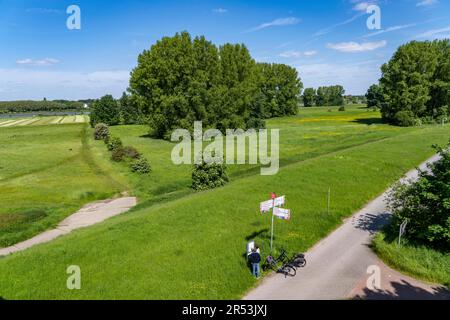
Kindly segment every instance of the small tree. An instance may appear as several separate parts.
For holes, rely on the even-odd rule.
[[[203,161],[200,165],[195,165],[192,174],[192,188],[197,191],[200,191],[220,187],[225,185],[229,180],[227,173],[227,168],[225,164],[215,163],[207,163]]]
[[[367,100],[367,106],[370,108],[374,108],[381,109],[382,105],[383,101],[384,102],[382,90],[380,86],[376,84],[373,84],[368,90],[365,96]]]
[[[433,164],[429,165],[430,172],[424,171],[420,172],[418,181],[411,184],[398,184],[394,187],[389,199],[389,205],[393,212],[394,217],[393,222],[394,231],[398,230],[399,225],[406,219],[408,219],[408,230],[406,234],[407,238],[416,242],[423,243],[439,248],[450,249],[450,152],[446,149],[435,147],[442,158]]]
[[[90,122],[92,127],[99,123],[104,123],[108,125],[115,125],[119,124],[120,120],[120,116],[118,104],[116,100],[110,95],[106,95],[100,99],[95,101],[92,106],[92,110],[90,116]]]

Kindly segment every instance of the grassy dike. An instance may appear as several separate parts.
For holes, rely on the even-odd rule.
[[[292,221],[275,221],[275,248],[284,247],[292,251],[305,251],[338,226],[344,218],[350,215],[379,194],[406,172],[432,155],[431,144],[448,142],[448,127],[436,127],[423,128],[379,141],[372,142],[287,165],[276,176],[266,177],[257,175],[237,180],[220,189],[191,195],[173,201],[157,204],[116,217],[100,225],[77,231],[67,236],[18,254],[0,259],[0,296],[5,299],[228,299],[239,298],[256,283],[247,269],[244,254],[247,238],[255,239],[261,245],[263,253],[268,252],[270,217],[259,214],[258,204],[267,198],[269,191],[287,195],[287,207],[293,211]],[[71,291],[66,288],[66,268],[71,265],[80,265],[82,274],[82,290]],[[326,194],[328,187],[332,187],[332,203],[330,215],[326,213]]]

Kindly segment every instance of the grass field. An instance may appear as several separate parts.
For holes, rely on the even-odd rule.
[[[383,191],[406,172],[432,155],[431,144],[448,142],[449,126],[428,126],[417,128],[398,128],[381,124],[379,113],[360,108],[350,108],[345,112],[328,112],[324,109],[313,108],[303,111],[296,117],[268,120],[268,128],[280,128],[281,169],[278,175],[263,177],[253,166],[230,166],[231,182],[224,188],[195,194],[189,190],[191,166],[175,166],[169,161],[173,143],[147,138],[147,128],[142,126],[114,127],[111,133],[121,137],[125,144],[135,146],[151,161],[153,172],[148,176],[138,176],[130,173],[124,165],[112,163],[103,142],[85,141],[92,161],[109,177],[121,185],[127,185],[140,199],[141,203],[134,210],[91,228],[77,231],[51,243],[35,247],[24,252],[0,259],[0,296],[6,299],[119,299],[228,299],[239,298],[256,283],[247,269],[245,258],[245,245],[249,239],[255,239],[266,254],[268,249],[270,217],[259,214],[259,202],[265,200],[271,191],[287,195],[287,205],[294,213],[291,221],[275,221],[275,248],[285,247],[291,251],[304,251],[337,227],[341,221]],[[82,290],[70,291],[66,287],[68,265],[80,265],[82,273]],[[330,215],[326,211],[326,193],[330,186],[332,190],[332,203]],[[0,131],[23,130],[28,127],[1,129]],[[65,126],[47,126],[54,130]]]
[[[440,283],[446,286],[450,287],[450,253],[443,253],[424,246],[415,246],[407,243],[406,240],[399,248],[396,238],[392,241],[387,240],[385,234],[381,233],[374,238],[373,247],[378,256],[391,266],[413,277],[434,283]]]
[[[0,166],[0,247],[7,246],[30,237],[56,224],[65,217],[78,209],[85,203],[114,195],[124,188],[118,183],[114,181],[92,160],[92,156],[87,143],[87,128],[85,124],[76,125],[8,127],[0,128],[0,149],[1,153]]]
[[[4,127],[27,126],[49,125],[52,124],[66,124],[87,123],[89,118],[89,117],[85,115],[74,115],[72,116],[40,116],[25,118],[16,118],[12,119],[4,118],[0,118],[0,128]]]

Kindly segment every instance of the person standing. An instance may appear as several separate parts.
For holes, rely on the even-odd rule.
[[[261,277],[260,276],[260,266],[261,258],[258,247],[256,247],[252,249],[252,253],[248,256],[250,264],[251,262],[252,268],[252,274],[257,278]]]

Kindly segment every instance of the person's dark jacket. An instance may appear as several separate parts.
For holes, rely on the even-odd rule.
[[[259,253],[255,252],[254,252],[249,255],[248,259],[250,263],[260,263],[261,259],[261,257]]]

